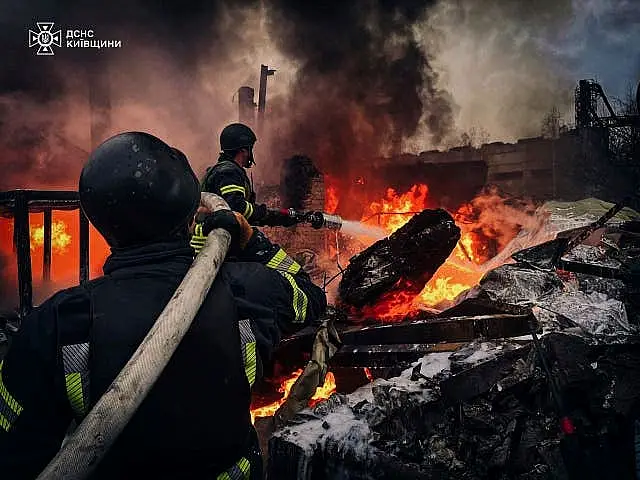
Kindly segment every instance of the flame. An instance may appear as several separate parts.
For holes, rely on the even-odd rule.
[[[405,224],[416,214],[427,208],[428,190],[427,185],[419,184],[411,187],[409,191],[399,196],[393,188],[388,188],[384,199],[379,202],[373,202],[368,206],[368,211],[361,221],[371,223],[376,220],[378,226],[380,226],[387,230],[390,235]]]
[[[278,392],[283,394],[281,399],[264,406],[256,407],[250,410],[252,424],[255,423],[255,417],[262,417],[273,416],[279,408],[289,396],[291,389],[298,378],[303,373],[303,369],[298,369],[281,382]],[[317,388],[315,393],[309,403],[311,408],[321,401],[327,398],[336,391],[336,383],[333,373],[328,372],[325,377],[325,381],[323,385]]]
[[[66,252],[67,248],[71,241],[71,237],[67,232],[67,224],[61,220],[60,221],[52,222],[51,229],[51,242],[52,252],[54,251],[62,253]],[[44,225],[30,226],[30,245],[31,251],[33,251],[44,246]]]
[[[367,378],[370,382],[372,382],[374,381],[374,377],[370,369],[366,367],[364,368],[364,372]]]
[[[30,221],[30,237],[31,267],[33,281],[34,303],[38,304],[57,290],[79,284],[79,227],[78,210],[53,210],[52,215],[52,241],[50,282],[45,283],[43,278],[44,248],[44,229],[43,213],[31,213],[29,217]],[[0,257],[6,258],[7,262],[2,271],[3,280],[17,292],[17,271],[16,256],[13,243],[13,220],[9,218],[0,218]],[[89,245],[90,277],[94,278],[102,274],[102,265],[111,251],[102,236],[90,225],[89,232]]]
[[[473,223],[468,220],[474,212],[472,204],[464,204],[452,215],[461,230],[461,238],[449,257],[420,292],[406,280],[401,288],[382,296],[374,306],[365,307],[361,312],[364,316],[378,318],[389,321],[400,320],[417,313],[421,305],[434,307],[445,301],[453,300],[461,293],[476,285],[482,276],[482,272],[478,267],[485,259],[483,253],[487,250],[480,236],[472,230]],[[363,216],[362,222],[371,223],[375,222],[390,234],[404,225],[417,213],[429,207],[428,186],[423,184],[415,184],[407,192],[399,195],[393,188],[387,189],[385,198],[378,202],[373,202],[369,205],[367,214]]]
[[[337,187],[331,185],[326,188],[325,194],[325,198],[324,211],[327,213],[331,214],[335,213],[339,202],[338,191]]]

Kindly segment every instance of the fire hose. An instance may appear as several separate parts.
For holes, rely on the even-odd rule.
[[[87,478],[100,462],[133,416],[163,371],[194,319],[208,293],[229,249],[231,239],[229,233],[221,229],[215,229],[208,236],[207,241],[168,303],[138,348],[110,386],[62,447],[59,452],[39,476],[38,480],[78,480]],[[229,208],[223,199],[211,193],[202,193],[201,204],[212,211]]]

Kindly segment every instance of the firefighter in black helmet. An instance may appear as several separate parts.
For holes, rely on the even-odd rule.
[[[81,421],[125,365],[173,295],[193,261],[193,250],[189,245],[189,227],[199,203],[200,191],[198,182],[184,155],[150,134],[133,132],[116,135],[96,148],[81,172],[79,190],[81,206],[91,222],[109,243],[112,252],[103,267],[104,275],[83,285],[60,291],[25,317],[0,368],[0,477],[14,480],[33,479],[56,454],[72,420]],[[241,343],[240,320],[259,316],[276,325],[275,313],[267,305],[254,315],[250,306],[237,303],[223,265],[192,325],[160,377],[91,478],[187,479],[260,479],[262,466],[257,438],[250,420],[250,386],[244,367],[245,346]],[[206,223],[212,228],[223,227],[224,212]],[[232,244],[239,237],[232,234]]]
[[[265,204],[257,204],[253,186],[245,170],[252,167],[255,163],[253,153],[253,148],[257,140],[256,134],[247,126],[240,123],[234,123],[225,127],[220,134],[220,142],[221,152],[217,164],[208,168],[202,182],[202,191],[214,193],[223,197],[233,210],[243,215],[251,225],[278,226],[292,226],[297,222],[285,212],[278,210],[269,210]]]

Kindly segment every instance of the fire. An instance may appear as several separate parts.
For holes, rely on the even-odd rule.
[[[253,408],[250,410],[252,423],[255,423],[255,417],[262,417],[273,416],[279,408],[289,396],[291,389],[298,378],[303,373],[303,369],[298,369],[281,382],[278,392],[283,394],[281,399],[275,402],[259,407]],[[310,401],[308,406],[313,407],[320,401],[327,398],[336,391],[336,383],[333,373],[328,372],[325,377],[325,381],[323,385],[317,389]]]
[[[416,293],[410,284],[404,285],[401,290],[385,295],[373,306],[363,308],[363,315],[394,321],[417,313],[421,304],[432,308],[447,300],[453,300],[461,293],[471,288],[482,278],[482,272],[478,267],[485,259],[482,255],[486,249],[479,235],[472,231],[472,223],[468,220],[474,211],[472,205],[462,205],[453,215],[457,225],[462,229],[461,238],[449,257],[420,292]],[[372,202],[362,220],[368,223],[376,222],[390,234],[408,222],[415,214],[433,206],[429,205],[428,186],[423,184],[416,184],[407,192],[399,195],[394,189],[388,188],[385,198],[378,202]]]
[[[52,222],[51,229],[51,242],[52,252],[54,251],[62,253],[66,252],[67,248],[71,241],[71,237],[67,232],[67,224],[63,221]],[[38,248],[43,248],[44,244],[44,226],[39,226],[37,225],[30,228],[30,247],[32,251],[36,250]]]
[[[38,304],[57,290],[79,284],[79,224],[78,211],[67,210],[63,211],[53,210],[52,215],[52,225],[51,238],[52,244],[50,282],[45,284],[43,276],[44,250],[44,222],[42,213],[30,213],[30,237],[31,265],[34,293],[34,303]],[[0,257],[7,260],[2,271],[3,280],[9,285],[14,285],[17,293],[17,271],[16,256],[13,244],[13,220],[8,218],[0,218]],[[91,225],[89,231],[90,277],[94,278],[102,274],[102,266],[110,250],[104,239]]]
[[[372,202],[369,206],[369,211],[361,221],[370,223],[374,220],[390,234],[404,225],[416,214],[427,208],[428,188],[425,184],[415,185],[407,192],[399,196],[393,188],[388,188],[384,199],[379,202]]]
[[[326,188],[325,195],[325,199],[324,212],[331,214],[335,213],[339,202],[338,191],[335,186],[330,185]]]

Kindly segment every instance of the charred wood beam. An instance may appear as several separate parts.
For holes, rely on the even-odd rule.
[[[43,278],[44,282],[49,282],[51,277],[52,244],[52,213],[51,209],[46,209],[44,212],[44,223],[43,228],[44,232],[43,257]]]
[[[466,343],[424,344],[360,345],[344,345],[334,356],[330,362],[330,366],[383,368],[391,367],[401,364],[414,362],[426,354],[437,352],[453,352]]]
[[[464,343],[480,338],[495,339],[522,336],[530,333],[530,324],[538,325],[532,314],[506,314],[471,316],[422,320],[400,324],[388,324],[365,327],[350,327],[338,331],[343,345],[332,361],[333,365],[339,362],[353,362],[355,366],[373,366],[369,363],[359,364],[368,356],[372,359],[396,355],[403,357],[435,351],[457,343]],[[314,328],[307,328],[294,336],[284,339],[275,354],[278,359],[283,358],[289,362],[310,351],[314,337]],[[346,360],[349,351],[355,356],[353,360]],[[412,355],[411,351],[412,347],[416,349]]]
[[[20,305],[19,309],[21,317],[25,316],[32,310],[32,272],[31,268],[30,235],[28,201],[27,193],[23,191],[15,191],[14,224],[14,239],[17,253],[18,273],[18,282]]]
[[[79,262],[79,278],[80,284],[85,284],[89,278],[89,222],[82,209],[79,209],[79,218],[80,226],[79,231],[80,235]]]
[[[434,320],[422,320],[400,324],[388,324],[371,327],[349,329],[341,332],[341,339],[344,344],[367,345],[455,342],[467,342],[478,338],[495,339],[527,335],[530,331],[530,322],[535,320],[532,315],[500,314],[450,318]]]
[[[514,367],[514,362],[528,356],[530,351],[530,344],[517,349],[505,352],[498,357],[471,367],[448,378],[440,383],[440,388],[444,399],[450,403],[464,402],[487,392],[498,385],[503,378],[505,384],[498,387],[501,392],[529,378],[528,375],[523,374],[510,376]]]

